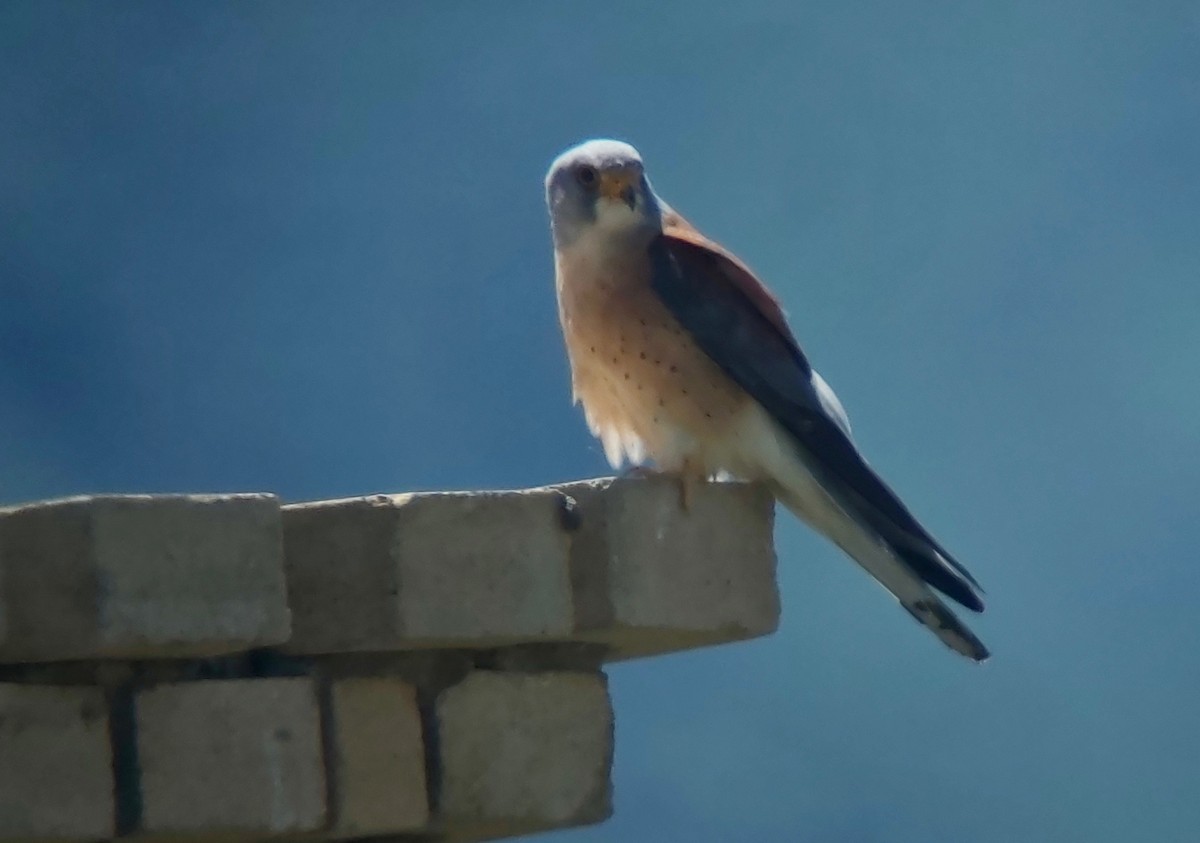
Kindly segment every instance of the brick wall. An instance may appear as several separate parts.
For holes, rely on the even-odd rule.
[[[478,840],[602,821],[612,811],[613,714],[602,667],[607,663],[768,634],[778,622],[771,498],[759,488],[725,483],[702,488],[684,514],[676,486],[663,479],[583,482],[523,491],[386,495],[283,506],[271,495],[98,496],[46,502],[0,510],[0,840],[96,840],[133,836],[341,839],[399,836],[403,839]]]

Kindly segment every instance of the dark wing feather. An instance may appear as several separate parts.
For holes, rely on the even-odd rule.
[[[649,246],[654,269],[653,290],[703,350],[715,362],[793,436],[799,456],[839,503],[882,536],[922,579],[973,611],[983,610],[976,580],[938,544],[862,457],[853,443],[825,410],[815,390],[810,365],[787,326],[777,302],[747,268],[672,213],[665,218],[664,233]]]

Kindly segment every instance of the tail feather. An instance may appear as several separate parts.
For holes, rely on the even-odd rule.
[[[910,604],[902,600],[901,605],[920,623],[929,628],[950,647],[979,663],[990,657],[990,652],[980,639],[964,624],[935,596],[928,600],[914,602]]]
[[[933,632],[945,645],[971,659],[981,662],[990,656],[986,647],[947,607],[931,588],[935,586],[972,609],[982,609],[982,604],[969,586],[944,572],[959,567],[946,557],[951,567],[935,564],[939,559],[912,560],[907,556],[921,552],[942,553],[937,547],[896,544],[868,524],[859,521],[826,490],[798,453],[793,436],[763,409],[755,403],[741,420],[738,432],[737,474],[770,482],[777,499],[803,521],[835,543],[895,597],[913,618]]]
[[[952,569],[947,566],[947,559],[935,556],[931,558],[930,554],[937,552],[919,548],[905,548],[892,545],[892,549],[928,584],[965,607],[977,613],[984,611],[984,604],[975,591],[962,579],[953,575]]]
[[[858,524],[812,483],[789,484],[777,477],[775,492],[780,501],[798,517],[826,536],[856,561],[899,601],[912,617],[931,631],[948,647],[977,662],[985,661],[991,653],[973,632],[954,615],[904,559],[878,537]]]

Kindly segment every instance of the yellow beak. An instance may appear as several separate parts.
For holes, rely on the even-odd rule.
[[[600,176],[599,192],[601,196],[631,204],[633,193],[633,186],[636,179],[636,174],[628,170],[603,172]]]

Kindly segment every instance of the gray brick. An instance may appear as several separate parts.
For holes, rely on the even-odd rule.
[[[151,834],[192,833],[266,835],[308,831],[320,828],[325,821],[325,782],[317,700],[313,682],[306,678],[207,681],[166,685],[140,692],[135,699],[138,756],[143,804],[140,832]]]
[[[520,674],[479,671],[439,695],[436,711],[442,776],[439,823],[452,839],[513,835],[539,830],[600,822],[611,814],[612,710],[603,675],[563,672]]]
[[[371,497],[289,506],[284,509],[284,542],[294,629],[291,652],[311,653],[431,647],[474,647],[569,637],[574,624],[568,565],[569,537],[563,527],[562,496],[550,489],[533,492],[437,493]]]
[[[626,658],[727,642],[769,634],[777,628],[780,610],[773,539],[773,498],[763,486],[736,483],[709,483],[696,486],[688,511],[682,510],[678,482],[664,477],[589,481],[556,487],[576,500],[579,529],[573,534],[572,569],[579,638],[608,644],[611,658]]]
[[[429,817],[424,745],[421,720],[414,686],[392,678],[356,678],[334,682],[330,693],[331,717],[331,737],[335,832],[337,837],[354,837],[420,830],[427,826]]]
[[[103,657],[173,657],[214,655],[284,641],[290,633],[282,568],[279,507],[275,498],[267,495],[113,496],[76,498],[0,510],[0,568],[3,572],[3,614],[7,614],[7,639],[0,647],[0,661],[41,661]]]
[[[102,693],[94,688],[17,685],[0,685],[0,840],[22,839],[111,838],[114,824],[113,784],[107,709]]]

